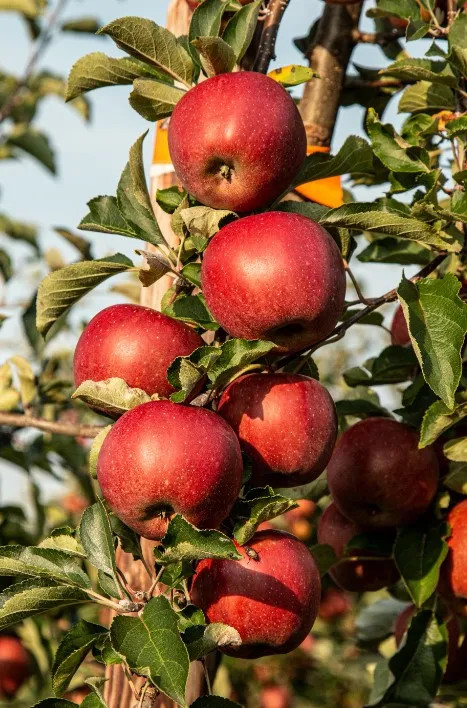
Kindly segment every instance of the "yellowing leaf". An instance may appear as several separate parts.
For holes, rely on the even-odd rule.
[[[279,83],[286,88],[302,84],[313,78],[319,78],[319,75],[311,68],[293,64],[287,66],[275,69],[269,72],[268,76]]]

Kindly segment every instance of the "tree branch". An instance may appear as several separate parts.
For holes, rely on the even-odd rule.
[[[258,51],[254,65],[253,70],[265,74],[267,73],[271,60],[275,58],[275,46],[279,28],[283,15],[289,4],[290,0],[270,0],[267,8],[268,14],[264,21]]]
[[[31,427],[48,432],[76,437],[93,438],[97,436],[104,426],[80,425],[50,421],[27,414],[10,413],[0,412],[0,425],[10,426],[19,428],[22,427]]]

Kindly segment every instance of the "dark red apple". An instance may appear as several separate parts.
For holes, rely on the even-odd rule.
[[[331,502],[320,518],[318,526],[318,542],[332,547],[337,557],[342,558],[349,556],[359,557],[358,560],[347,560],[339,562],[330,570],[330,574],[333,579],[342,589],[355,592],[375,591],[393,584],[399,579],[399,574],[392,559],[386,558],[375,560],[362,560],[360,556],[369,556],[373,558],[378,554],[373,548],[353,548],[346,552],[346,545],[354,538],[364,533],[363,529],[347,519],[339,510],[335,504]],[[377,536],[374,531],[372,536]]]
[[[188,326],[151,308],[129,304],[120,304],[106,308],[93,317],[80,336],[74,355],[74,377],[76,387],[86,380],[99,381],[114,377],[123,378],[130,387],[143,389],[148,395],[157,394],[162,397],[168,397],[174,390],[167,380],[167,368],[176,357],[189,355],[205,342]]]
[[[239,444],[233,431],[224,420],[212,412],[198,407],[185,406],[167,401],[156,401],[141,405],[124,414],[115,424],[104,440],[98,459],[98,479],[104,498],[119,518],[136,532],[149,539],[158,540],[165,534],[170,516],[174,513],[180,513],[191,523],[200,528],[216,528],[228,515],[239,493],[242,481],[242,462]]]
[[[449,550],[448,555],[441,569],[440,588],[442,594],[448,601],[452,599],[454,604],[461,608],[467,605],[467,500],[463,500],[452,508],[447,517],[447,522],[451,528],[451,532],[448,542]]]
[[[185,189],[207,206],[239,212],[249,212],[266,206],[285,191],[298,171],[306,155],[306,138],[304,125],[294,101],[280,84],[268,77],[256,72],[236,72],[216,76],[203,81],[185,94],[176,106],[170,120],[168,137],[170,154],[177,175]]]
[[[30,675],[31,668],[29,655],[22,643],[17,637],[10,635],[0,635],[0,697],[11,698],[15,696],[17,692]]]
[[[323,593],[320,604],[319,611],[319,617],[324,620],[334,620],[341,617],[349,612],[352,607],[352,603],[348,594],[334,587],[330,587]]]
[[[202,285],[208,306],[215,318],[228,333],[238,338],[270,340],[275,343],[279,352],[295,352],[310,346],[330,334],[342,312],[345,293],[345,273],[340,252],[332,237],[319,224],[301,215],[279,212],[267,212],[235,221],[222,228],[213,238],[205,251],[202,267]]]
[[[292,535],[282,531],[272,530],[257,532],[245,547],[237,547],[244,558],[240,561],[209,559],[199,562],[192,584],[191,596],[194,603],[204,611],[209,621],[224,623],[236,628],[242,639],[242,645],[238,647],[231,646],[223,648],[223,652],[236,657],[255,658],[266,655],[286,653],[298,647],[311,629],[318,611],[321,587],[319,573],[315,562],[306,546]]]
[[[325,388],[316,380],[301,375],[279,374],[248,374],[239,378],[227,387],[220,400],[217,412],[231,425],[239,438],[241,447],[247,454],[252,464],[252,484],[259,486],[293,487],[308,483],[318,477],[330,459],[337,435],[337,417],[333,400]]]
[[[345,516],[362,527],[373,528],[399,526],[412,523],[427,510],[437,491],[439,468],[436,454],[432,446],[418,449],[419,437],[416,431],[392,419],[375,417],[362,420],[346,430],[338,441],[327,469],[328,485],[336,505]]]
[[[391,331],[391,341],[393,345],[405,346],[411,343],[411,341],[404,313],[401,306],[399,305],[394,314],[390,329]]]

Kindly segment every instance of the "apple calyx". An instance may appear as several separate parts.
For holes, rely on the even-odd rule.
[[[231,183],[234,172],[234,168],[224,163],[225,164],[222,164],[219,170],[220,175],[229,183]]]

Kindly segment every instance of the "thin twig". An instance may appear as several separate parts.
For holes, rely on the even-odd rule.
[[[10,413],[0,412],[0,425],[10,426],[19,428],[32,427],[47,432],[71,436],[73,437],[94,438],[102,431],[105,426],[80,425],[51,421],[25,414]]]
[[[131,691],[135,699],[135,700],[139,700],[139,694],[133,682],[132,676],[129,667],[125,664],[123,664],[123,668],[124,672],[129,684],[130,688]]]
[[[363,32],[356,28],[352,32],[352,37],[355,43],[361,43],[376,44],[380,46],[384,46],[400,38],[404,37],[405,33],[395,30],[388,32],[379,32],[375,33]]]
[[[364,296],[360,288],[359,284],[350,267],[345,260],[345,269],[349,276],[356,292],[360,302],[366,305],[370,304],[369,303],[368,299]]]
[[[255,62],[254,70],[261,73],[266,74],[268,70],[271,60],[275,58],[275,46],[279,28],[283,15],[291,0],[270,0],[268,6],[268,14],[264,21],[258,52]]]
[[[205,658],[204,657],[200,660],[203,666],[204,673],[206,682],[207,692],[208,695],[212,695],[212,688],[208,670],[207,667]]]

